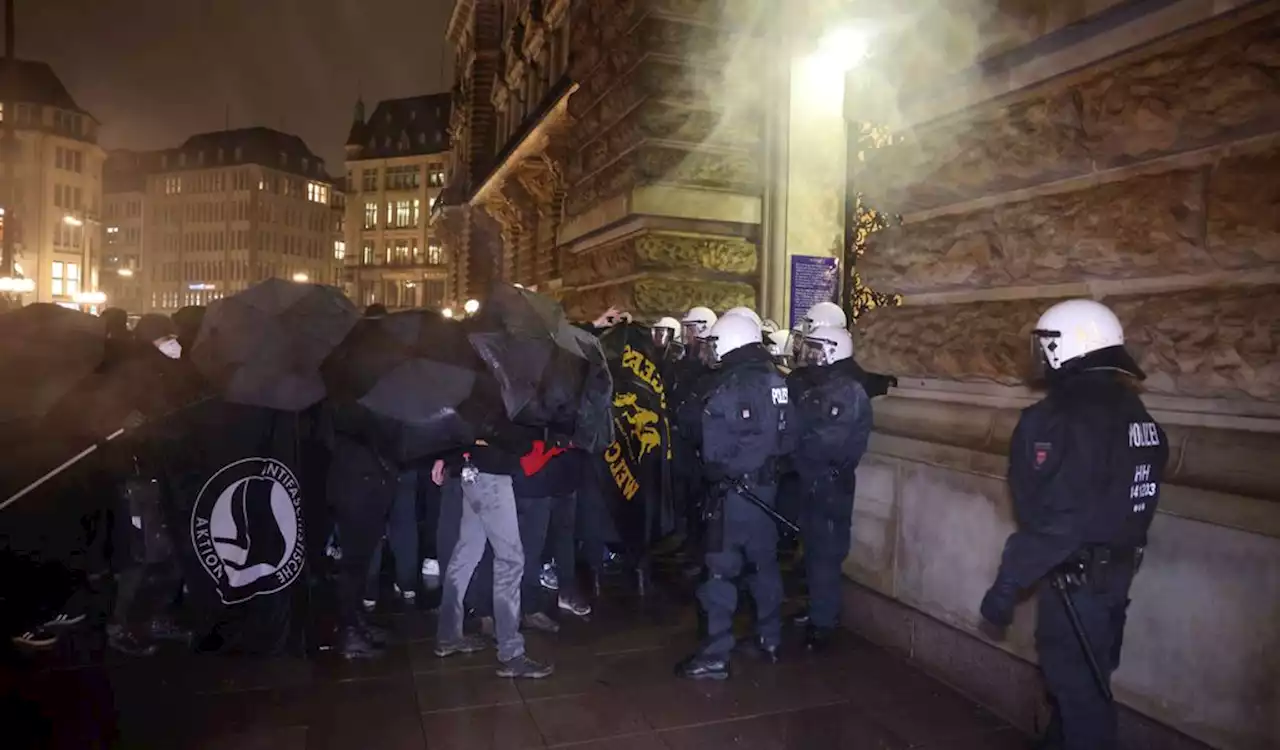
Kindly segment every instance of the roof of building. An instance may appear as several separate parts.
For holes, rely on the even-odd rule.
[[[331,179],[325,167],[323,158],[315,154],[300,137],[270,128],[258,126],[254,127],[207,132],[190,136],[181,146],[162,152],[176,156],[187,155],[186,164],[170,159],[166,167],[171,170],[190,169],[213,166],[220,163],[229,164],[243,163],[260,165],[314,179],[327,181]]]
[[[380,101],[370,117],[362,122],[358,115],[362,107],[357,107],[357,116],[352,125],[347,142],[352,158],[357,160],[387,158],[442,152],[449,149],[448,131],[452,98],[448,92]]]
[[[45,62],[18,59],[11,62],[0,57],[0,98],[25,103],[37,104],[75,111],[87,115],[91,114],[80,108],[51,67]],[[16,75],[10,75],[9,65],[16,65]],[[16,84],[12,92],[7,86],[11,79]]]

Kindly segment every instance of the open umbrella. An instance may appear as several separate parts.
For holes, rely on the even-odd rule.
[[[325,397],[325,386],[320,374],[320,365],[344,339],[360,318],[353,304],[336,288],[313,284],[303,284],[271,278],[234,295],[214,302],[207,309],[190,358],[226,401],[288,411],[301,411]]]
[[[495,386],[483,363],[470,346],[462,325],[429,311],[415,310],[360,321],[340,346],[327,358],[321,370],[333,406],[336,426],[369,440],[384,456],[404,463],[467,444],[484,435],[492,416],[502,413]]]
[[[105,326],[100,318],[51,304],[39,303],[0,314],[0,372],[4,385],[0,390],[0,424],[39,418],[102,364],[106,348]]]
[[[608,403],[613,385],[597,338],[569,323],[557,301],[519,288],[497,284],[467,338],[498,381],[507,415],[516,424],[546,428],[572,437],[579,446],[588,450],[599,450],[611,440],[612,430]]]

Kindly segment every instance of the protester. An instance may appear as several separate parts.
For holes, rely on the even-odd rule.
[[[521,470],[514,474],[513,481],[521,540],[524,548],[524,568],[521,589],[524,627],[553,633],[559,631],[559,624],[550,617],[540,579],[544,554],[550,546],[558,566],[567,573],[558,579],[558,608],[578,616],[590,615],[591,607],[578,599],[574,582],[574,543],[576,492],[580,474],[580,452],[570,448],[549,445],[541,440],[536,440],[531,451],[520,459]]]
[[[553,667],[535,661],[527,656],[523,637],[519,630],[524,559],[511,475],[520,468],[512,453],[479,440],[476,445],[436,461],[432,470],[432,480],[442,487],[448,479],[451,486],[448,491],[461,493],[462,509],[457,544],[453,549],[444,573],[442,600],[439,613],[435,654],[442,658],[459,653],[474,653],[486,649],[485,642],[463,634],[464,599],[473,573],[483,554],[486,542],[492,546],[494,554],[493,599],[495,633],[498,643],[499,676],[538,679],[552,675]]]
[[[393,558],[395,575],[393,584],[396,595],[407,605],[416,602],[419,568],[418,521],[417,509],[418,501],[418,469],[401,469],[394,479],[393,495],[386,526],[386,536],[376,545],[371,559],[363,604],[366,610],[372,610],[376,605],[380,588],[383,553],[383,548],[389,548]]]

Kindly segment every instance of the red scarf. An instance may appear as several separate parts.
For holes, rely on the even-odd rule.
[[[566,452],[566,448],[554,447],[547,449],[545,442],[541,440],[533,440],[533,449],[519,460],[526,476],[532,476],[539,472],[554,456]]]

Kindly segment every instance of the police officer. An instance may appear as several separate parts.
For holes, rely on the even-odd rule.
[[[1008,479],[1019,527],[1007,540],[995,582],[981,602],[983,618],[1000,628],[1010,625],[1018,595],[1041,581],[1036,639],[1041,668],[1054,710],[1046,745],[1071,750],[1108,750],[1116,746],[1116,710],[1108,695],[1111,674],[1118,665],[1129,592],[1156,508],[1168,452],[1166,436],[1130,386],[1145,376],[1124,347],[1123,327],[1108,307],[1087,299],[1059,302],[1042,315],[1033,333],[1035,350],[1049,388],[1046,397],[1023,412],[1011,439]],[[1068,602],[1075,607],[1084,633],[1081,639],[1073,625]],[[1096,676],[1081,645],[1086,643],[1099,668]]]
[[[858,379],[860,371],[854,363],[852,337],[844,328],[820,327],[810,329],[802,343],[800,366],[786,378],[795,415],[796,446],[791,463],[800,481],[800,520],[805,548],[805,563],[810,602],[805,645],[814,650],[825,649],[837,627],[841,600],[841,566],[849,551],[857,466],[866,450],[872,426],[871,402]]]
[[[729,675],[729,655],[735,644],[732,628],[738,593],[735,581],[747,565],[755,567],[749,583],[757,614],[757,645],[764,657],[776,662],[781,635],[780,609],[784,593],[776,554],[777,530],[771,517],[744,498],[744,490],[770,506],[775,499],[776,463],[790,451],[788,426],[790,410],[787,386],[760,342],[760,328],[748,317],[727,314],[712,327],[709,338],[718,362],[705,396],[700,398],[701,428],[698,440],[705,477],[712,486],[704,516],[707,520],[707,578],[696,593],[706,619],[707,635],[700,650],[677,666],[678,675],[696,679],[726,679]]]
[[[701,559],[703,481],[693,437],[700,431],[701,419],[697,395],[709,371],[706,338],[718,318],[708,307],[694,306],[683,316],[681,336],[684,346],[682,356],[676,360],[666,360],[663,376],[668,389],[670,414],[674,415],[673,424],[673,456],[672,471],[674,498],[678,516],[682,519],[686,538],[685,551],[697,559]],[[694,577],[701,573],[701,564],[690,564],[685,567],[686,576]]]

